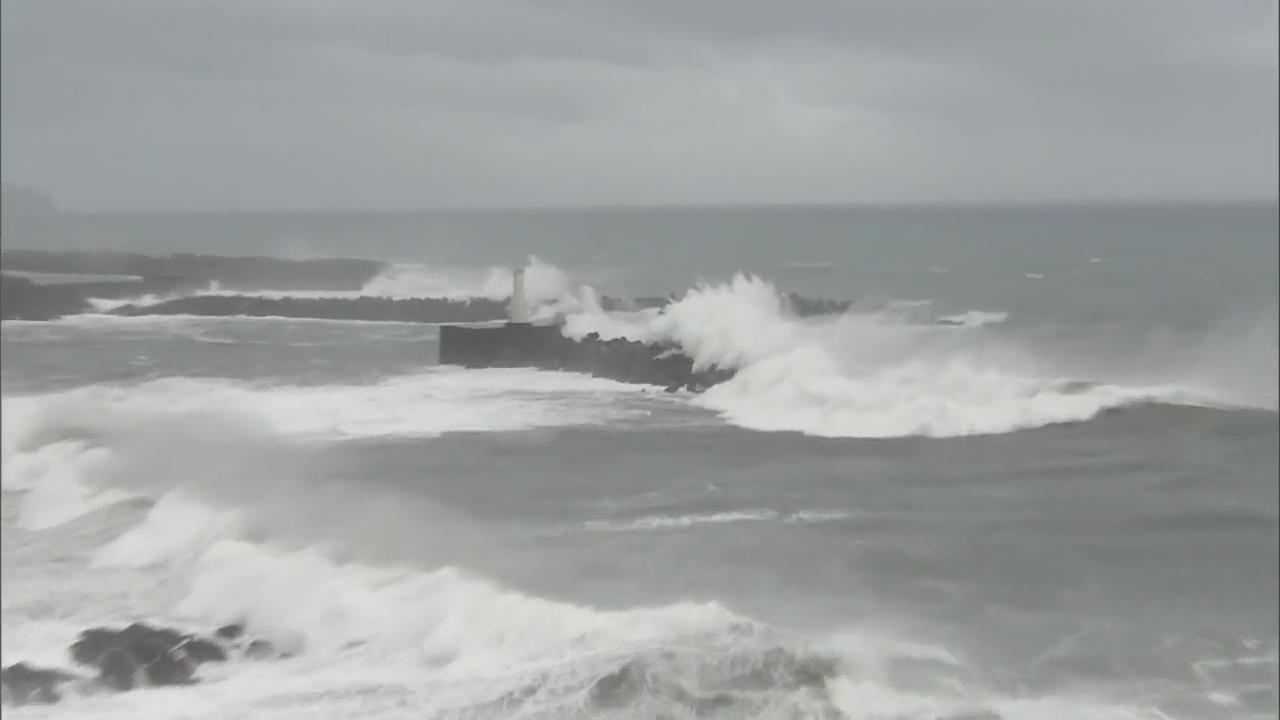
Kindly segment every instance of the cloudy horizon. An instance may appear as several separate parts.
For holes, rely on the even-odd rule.
[[[780,2],[571,0],[555,3],[282,0],[274,3],[119,0],[112,2],[7,0],[2,6],[2,179],[49,192],[62,206],[85,211],[175,211],[669,205],[1274,201],[1277,194],[1276,0],[1084,0],[1074,3],[997,0],[880,0]]]

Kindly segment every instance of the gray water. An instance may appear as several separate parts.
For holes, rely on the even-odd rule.
[[[75,699],[57,712],[98,717],[457,717],[1238,718],[1277,717],[1277,590],[1276,213],[1275,207],[1029,210],[717,210],[355,216],[58,218],[6,229],[5,247],[107,247],[130,250],[372,257],[463,272],[532,255],[609,294],[660,294],[756,272],[779,290],[860,300],[860,317],[804,324],[754,309],[749,280],[686,331],[751,348],[744,384],[701,398],[534,370],[468,371],[435,365],[436,329],[411,325],[235,319],[89,317],[3,325],[4,461],[4,661],[53,658],[85,624],[147,618],[205,626],[246,618],[252,631],[301,651],[290,661],[232,664],[197,687]],[[1008,314],[1000,321],[946,330],[913,325],[922,299],[933,317],[975,310]],[[795,348],[755,347],[777,325],[794,331]]]

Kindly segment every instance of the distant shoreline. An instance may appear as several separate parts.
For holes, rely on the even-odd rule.
[[[755,212],[788,213],[795,212],[938,213],[1005,212],[1112,212],[1234,210],[1280,211],[1280,198],[1261,198],[1252,200],[1122,201],[1056,201],[1012,203],[772,203],[589,205],[580,206],[558,205],[505,206],[501,205],[448,206],[416,208],[320,208],[276,209],[264,208],[159,210],[155,209],[83,210],[63,207],[53,214],[5,214],[5,221],[18,220],[166,217],[364,217],[371,216],[586,215],[669,214]]]

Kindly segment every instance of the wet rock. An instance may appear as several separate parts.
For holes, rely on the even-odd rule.
[[[228,657],[227,650],[220,644],[210,639],[188,636],[178,647],[186,656],[196,663],[217,662],[226,661]]]
[[[215,637],[228,643],[236,653],[248,659],[260,660],[281,658],[287,655],[281,652],[270,642],[259,639],[246,639],[244,635],[244,626],[238,623],[234,623],[218,628],[215,632]]]
[[[70,649],[72,657],[78,662],[99,669],[99,678],[106,686],[119,691],[131,690],[144,682],[151,685],[181,685],[193,682],[196,669],[201,662],[227,660],[227,652],[214,641],[195,637],[169,628],[156,628],[138,622],[121,630],[94,628],[84,631]]]
[[[80,678],[76,675],[62,670],[36,667],[20,662],[0,670],[0,685],[3,689],[4,702],[13,705],[38,704],[50,704],[58,702],[62,698],[61,686]]]
[[[73,681],[88,683],[88,687],[122,692],[145,686],[179,686],[196,683],[196,670],[204,663],[225,661],[233,657],[262,659],[282,657],[270,643],[245,636],[243,625],[235,624],[219,628],[212,636],[206,637],[171,628],[135,623],[122,628],[95,627],[84,630],[68,650],[74,662],[96,670],[96,677],[87,677],[61,670],[37,668],[21,662],[3,669],[2,683],[5,702],[13,704],[56,703],[62,696],[60,686]]]
[[[244,648],[243,653],[246,658],[259,660],[279,658],[285,656],[267,641],[255,639],[248,643]]]
[[[135,623],[122,629],[92,628],[85,630],[69,649],[75,662],[98,669],[100,678],[105,685],[116,690],[129,690],[143,683],[160,686],[189,684],[195,682],[196,669],[203,663],[227,661],[236,650],[255,657],[272,657],[277,655],[266,642],[245,639],[242,625],[224,626],[211,637],[203,637],[169,628],[155,627],[142,623]]]
[[[108,647],[96,656],[93,664],[99,669],[99,680],[108,688],[122,692],[130,690],[140,684],[139,663],[128,650],[118,647]]]

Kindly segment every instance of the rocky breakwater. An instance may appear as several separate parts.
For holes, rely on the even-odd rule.
[[[0,275],[0,320],[47,320],[93,311],[90,299],[111,299],[190,292],[198,287],[191,282],[177,277],[160,276],[124,281],[102,281],[39,283],[27,277],[6,272]]]
[[[139,687],[189,685],[198,682],[198,668],[205,663],[222,662],[238,658],[266,659],[280,656],[268,642],[246,638],[240,624],[227,625],[207,636],[139,623],[135,623],[123,628],[96,627],[85,630],[68,649],[70,657],[78,667],[74,669],[42,668],[19,662],[0,670],[0,686],[5,704],[15,705],[56,703],[69,693],[125,692]]]
[[[508,315],[508,301],[479,297],[462,300],[430,297],[396,298],[376,296],[342,297],[309,297],[302,295],[197,294],[159,302],[125,305],[113,310],[112,314],[128,316],[171,315],[275,317],[398,322],[443,323],[477,323],[505,320]],[[634,311],[640,309],[660,309],[675,301],[671,298],[644,297],[631,300],[606,296],[599,300],[604,311]],[[788,300],[797,316],[844,312],[849,304],[794,296]]]
[[[673,346],[655,343],[644,343],[620,338],[604,340],[595,332],[579,340],[564,337],[560,325],[507,324],[496,327],[443,326],[440,335],[440,363],[473,368],[522,367],[583,373],[622,382],[662,386],[669,391],[684,389],[698,392],[730,378],[734,371],[719,368],[696,368],[692,359]]]
[[[250,295],[195,295],[153,304],[123,306],[114,310],[112,314],[128,316],[169,315],[276,317],[393,322],[439,323],[446,322],[486,322],[500,319],[506,316],[506,303],[487,299],[454,300],[441,298],[333,297],[316,298],[295,296],[269,297]]]
[[[213,256],[184,253],[165,255],[148,255],[111,251],[83,251],[53,252],[34,250],[9,250],[0,254],[0,264],[6,271],[69,275],[113,275],[146,278],[172,278],[202,287],[217,283],[225,289],[298,291],[309,290],[356,291],[389,267],[384,263],[366,259],[336,258],[297,260],[268,257]]]
[[[10,250],[0,253],[0,289],[4,290],[0,305],[0,320],[46,320],[93,311],[90,299],[115,299],[199,293],[215,284],[224,290],[304,292],[323,291],[356,292],[389,266],[377,261],[354,259],[291,260],[265,257],[232,257],[184,254],[154,256],[108,251],[49,252],[34,250]]]

